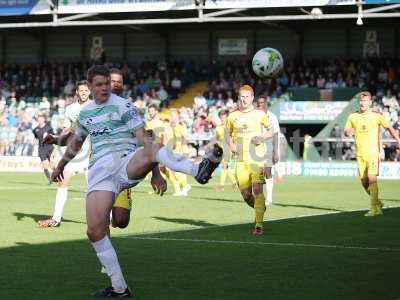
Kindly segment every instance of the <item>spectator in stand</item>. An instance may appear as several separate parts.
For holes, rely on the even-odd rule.
[[[206,94],[206,98],[207,106],[210,107],[214,105],[215,105],[216,101],[214,94],[214,92],[212,91],[208,91],[207,96]]]
[[[163,84],[160,84],[158,89],[156,93],[157,96],[160,101],[160,108],[168,107],[169,105],[169,96],[166,90],[165,89]]]
[[[182,83],[180,79],[176,76],[174,76],[173,80],[171,82],[171,98],[172,100],[177,99],[178,95],[178,94],[181,90],[182,86]]]
[[[217,98],[215,104],[215,105],[217,108],[221,108],[225,106],[226,99],[224,97],[223,92],[222,94],[221,92],[217,94]]]
[[[318,74],[317,83],[317,87],[321,89],[325,88],[325,85],[326,81],[324,77],[323,78],[322,74]]]
[[[41,101],[39,105],[39,110],[43,113],[47,115],[51,114],[50,113],[50,109],[51,105],[49,101],[48,102],[48,98],[44,96]]]
[[[193,132],[196,134],[204,134],[207,130],[208,132],[208,126],[207,115],[204,113],[202,113],[198,115],[193,125]]]
[[[8,122],[6,118],[4,116],[0,118],[0,156],[9,154],[8,153],[9,143],[9,134],[11,130],[11,127],[8,126]]]
[[[138,96],[135,101],[134,104],[134,105],[141,116],[144,120],[144,118],[146,111],[146,103],[143,98],[142,98]]]
[[[329,74],[328,80],[325,85],[326,90],[327,89],[331,89],[339,87],[338,86],[338,85],[333,79],[333,75],[331,74]]]
[[[192,132],[191,131],[193,124],[193,117],[191,113],[190,114],[191,109],[188,109],[184,107],[181,107],[179,110],[179,117],[180,123],[186,125],[186,128],[188,132]]]
[[[149,89],[149,88],[144,79],[142,79],[144,78],[140,79],[138,87],[138,92],[140,96],[143,96]]]
[[[396,98],[396,96],[392,94],[392,90],[390,89],[388,89],[385,96],[382,97],[382,103],[385,107],[392,108],[396,110],[399,110],[399,104]]]
[[[70,79],[64,87],[64,94],[67,96],[73,95],[75,87],[75,86],[72,80]]]
[[[207,102],[205,97],[200,93],[198,93],[194,98],[193,111],[194,109],[195,114],[197,114],[200,109],[200,108],[204,108],[207,107]]]

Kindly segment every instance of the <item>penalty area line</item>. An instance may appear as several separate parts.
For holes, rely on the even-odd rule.
[[[351,246],[340,245],[318,244],[295,243],[291,242],[267,242],[245,241],[223,240],[217,240],[195,239],[167,238],[154,237],[126,236],[122,238],[129,239],[138,240],[161,241],[182,242],[212,244],[221,244],[244,245],[251,245],[268,246],[291,247],[304,247],[323,248],[328,249],[359,250],[370,251],[393,252],[400,252],[400,248],[373,247]]]

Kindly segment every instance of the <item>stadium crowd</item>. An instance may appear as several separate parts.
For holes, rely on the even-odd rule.
[[[290,101],[288,87],[316,87],[322,89],[346,87],[355,87],[368,89],[375,95],[382,112],[398,131],[400,127],[400,88],[396,78],[400,78],[400,64],[396,61],[385,59],[355,60],[351,59],[305,60],[299,61],[287,61],[283,73],[279,78],[262,80],[252,72],[249,62],[233,62],[223,63],[214,61],[208,65],[191,62],[174,61],[170,63],[146,61],[134,66],[128,64],[114,65],[122,70],[124,77],[123,97],[130,99],[145,117],[147,108],[150,104],[156,104],[161,108],[166,107],[183,92],[188,85],[199,80],[208,80],[209,86],[206,92],[195,97],[193,107],[179,109],[180,121],[185,124],[189,132],[194,139],[204,140],[213,135],[214,129],[219,122],[218,112],[223,109],[236,110],[237,91],[240,85],[247,83],[254,87],[256,96],[264,95],[270,103],[277,101]],[[83,78],[89,65],[85,63],[70,63],[62,64],[51,63],[32,65],[4,65],[0,67],[0,155],[35,155],[35,140],[31,131],[36,125],[36,116],[41,114],[46,116],[55,132],[64,127],[64,117],[65,107],[74,101],[75,82]],[[400,154],[390,143],[384,145],[387,160],[400,160]],[[350,144],[343,147],[343,159],[354,159],[354,146]],[[342,131],[336,128],[332,132],[331,137],[342,137]]]

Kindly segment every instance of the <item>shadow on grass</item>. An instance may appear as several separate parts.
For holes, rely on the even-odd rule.
[[[241,203],[242,201],[244,204],[244,200],[239,200],[218,198],[208,197],[198,197],[191,195],[190,194],[190,198],[204,200],[216,201],[227,202],[237,202]]]
[[[16,212],[15,212],[12,214],[16,217],[17,221],[20,221],[24,219],[25,218],[30,218],[36,222],[36,223],[40,220],[48,219],[52,217],[47,215],[32,214]],[[62,217],[62,222],[70,223],[83,224],[87,224],[84,222],[71,220],[63,218]]]
[[[277,203],[273,203],[274,206],[285,207],[293,207],[304,208],[313,209],[329,211],[342,212],[344,211],[342,210],[341,210],[329,208],[317,206],[305,205],[301,205],[295,204],[297,205],[291,204],[285,204]]]
[[[157,217],[151,217],[154,219],[166,222],[170,222],[179,224],[183,224],[197,226],[205,227],[216,226],[216,224],[209,223],[205,221],[200,220],[196,220],[179,218],[175,218]]]
[[[360,249],[343,249],[317,247],[323,244],[368,247],[383,247],[400,248],[398,229],[400,225],[400,209],[387,209],[384,216],[377,218],[363,218],[362,212],[342,213],[321,216],[265,222],[265,235],[257,238],[250,236],[251,224],[246,224],[143,235],[134,235],[112,239],[128,283],[134,290],[136,299],[185,300],[222,299],[233,300],[247,299],[262,300],[267,299],[281,300],[308,299],[397,299],[400,294],[398,282],[398,271],[400,267],[400,252]],[[87,299],[90,291],[110,285],[107,277],[100,273],[100,265],[91,245],[86,239],[60,242],[52,241],[46,244],[28,244],[21,242],[16,246],[0,249],[0,264],[7,272],[0,277],[0,299],[58,300]],[[289,242],[293,245],[212,243],[212,240],[228,241],[279,242]],[[209,240],[209,243],[182,241],[177,239]],[[158,240],[138,239],[157,236]],[[304,244],[313,244],[318,246],[305,248]],[[13,233],[2,233],[11,238]]]

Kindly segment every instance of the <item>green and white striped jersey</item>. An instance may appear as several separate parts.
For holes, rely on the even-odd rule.
[[[84,107],[80,112],[77,121],[77,127],[74,134],[82,140],[89,135],[92,146],[92,156],[89,164],[89,168],[100,158],[112,153],[116,153],[127,154],[136,150],[137,146],[137,140],[134,134],[136,130],[145,126],[143,120],[131,102],[126,99],[117,96],[112,93],[106,103],[96,105],[96,101],[93,101]]]

